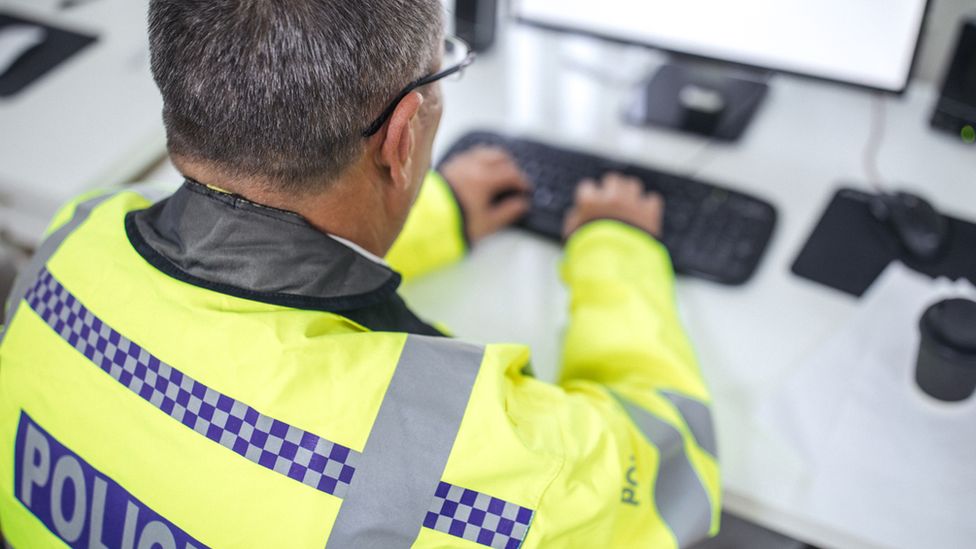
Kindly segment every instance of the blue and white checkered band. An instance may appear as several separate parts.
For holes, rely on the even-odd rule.
[[[25,297],[26,302],[63,339],[117,381],[157,408],[196,432],[255,463],[321,491],[340,497],[344,496],[355,473],[360,453],[265,415],[244,403],[213,390],[165,363],[100,320],[71,294],[45,269]]]
[[[501,549],[517,549],[525,539],[533,516],[532,510],[485,494],[455,486],[445,482],[440,482],[433,503],[424,520],[425,527],[491,547]]]

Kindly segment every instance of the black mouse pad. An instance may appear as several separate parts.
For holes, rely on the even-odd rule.
[[[905,254],[888,225],[877,220],[870,211],[871,194],[843,187],[834,196],[810,237],[792,266],[792,272],[799,276],[856,296],[860,297],[892,261],[899,260],[914,270],[933,277],[966,278],[976,284],[976,224],[949,217],[949,240],[944,254],[934,262],[926,263],[915,260]]]
[[[42,27],[48,32],[44,42],[27,52],[11,66],[7,72],[0,78],[0,98],[10,97],[22,91],[68,59],[96,41],[95,36],[88,36],[53,27],[38,21],[29,20],[5,13],[0,13],[0,28],[17,24],[27,24]]]

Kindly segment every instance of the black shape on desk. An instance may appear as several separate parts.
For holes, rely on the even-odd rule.
[[[723,141],[736,141],[742,136],[768,92],[768,83],[748,78],[733,76],[727,71],[710,70],[684,64],[667,64],[660,68],[642,87],[636,100],[625,112],[625,118],[628,123],[639,126],[661,127],[704,136]]]
[[[904,192],[878,194],[871,206],[872,212],[876,218],[888,224],[893,233],[900,242],[903,249],[909,256],[922,262],[932,262],[938,259],[945,250],[949,238],[948,219],[940,213],[925,199],[917,195]]]
[[[931,120],[931,127],[961,137],[962,141],[971,144],[976,144],[976,16],[963,22],[953,58],[944,80],[942,91]]]
[[[835,194],[809,239],[792,266],[792,272],[796,275],[858,297],[865,292],[892,261],[899,260],[914,270],[933,277],[966,278],[976,284],[976,224],[948,216],[948,239],[943,253],[933,261],[921,261],[912,257],[906,252],[888,224],[879,220],[872,214],[871,207],[877,195],[843,187]]]
[[[0,98],[11,97],[19,93],[79,52],[96,41],[96,37],[76,33],[50,26],[40,21],[35,21],[0,12],[0,28],[20,24],[24,24],[42,27],[48,32],[44,42],[26,53],[12,65],[0,79]]]

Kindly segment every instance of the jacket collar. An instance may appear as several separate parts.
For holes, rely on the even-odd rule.
[[[298,308],[338,312],[372,306],[390,299],[396,292],[402,277],[387,266],[369,259],[312,226],[298,214],[256,204],[236,195],[221,192],[188,180],[170,197],[145,210],[130,213],[126,221],[126,229],[131,242],[146,260],[169,275],[193,284],[240,297]]]

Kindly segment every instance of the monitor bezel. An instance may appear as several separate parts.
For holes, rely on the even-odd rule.
[[[921,49],[931,10],[932,0],[925,0],[922,16],[916,36],[912,59],[904,86],[896,90],[835,78],[797,71],[793,71],[753,64],[729,58],[714,57],[670,48],[653,43],[627,39],[586,29],[552,24],[519,15],[513,3],[512,10],[512,17],[517,23],[532,27],[555,32],[585,36],[617,44],[637,46],[660,51],[680,59],[688,59],[705,63],[718,63],[729,67],[744,70],[788,75],[880,93],[897,96],[904,96],[917,74]]]

